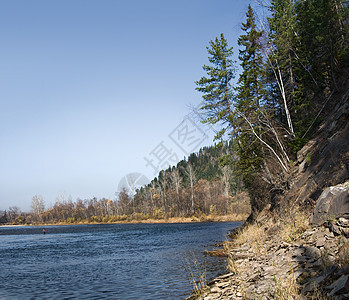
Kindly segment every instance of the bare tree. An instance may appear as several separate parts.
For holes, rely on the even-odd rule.
[[[194,192],[194,186],[196,182],[196,175],[195,171],[193,167],[190,163],[188,163],[185,169],[185,173],[189,180],[189,182],[191,193],[191,214],[193,215],[195,212]]]
[[[15,206],[11,206],[13,207],[9,207],[8,212],[8,218],[10,223],[12,223],[16,221],[16,218],[20,216],[21,215],[21,211],[19,207]]]
[[[42,196],[40,195],[35,195],[34,197],[33,195],[31,206],[33,215],[35,220],[38,221],[42,221],[41,214],[42,213],[44,212],[45,208],[45,204]]]
[[[180,208],[179,210],[180,204],[180,191],[182,179],[177,168],[171,172],[171,180],[174,190],[175,190],[177,199],[176,198],[177,203],[176,203],[175,207],[177,207],[177,214],[179,214]]]

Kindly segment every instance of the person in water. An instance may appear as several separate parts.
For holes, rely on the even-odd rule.
[[[44,227],[43,232],[44,235],[46,232]]]

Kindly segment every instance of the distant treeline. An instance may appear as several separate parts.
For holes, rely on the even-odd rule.
[[[95,198],[86,200],[78,199],[74,201],[61,196],[57,198],[53,207],[45,210],[45,204],[43,198],[37,195],[32,198],[32,213],[22,213],[18,207],[10,207],[6,212],[0,212],[0,223],[22,224],[29,223],[61,223],[96,222],[113,222],[146,219],[163,219],[175,217],[196,217],[203,220],[208,215],[226,215],[231,214],[247,216],[250,212],[249,199],[246,193],[241,193],[241,181],[238,177],[234,177],[232,167],[227,165],[222,167],[219,162],[228,155],[232,156],[232,150],[230,144],[226,143],[219,146],[204,147],[198,153],[194,153],[174,166],[160,172],[158,177],[154,178],[147,186],[141,187],[133,196],[128,190],[123,189],[114,200],[105,198],[99,199]]]

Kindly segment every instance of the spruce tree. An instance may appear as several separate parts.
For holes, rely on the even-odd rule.
[[[243,113],[255,127],[258,126],[256,120],[260,112],[265,93],[263,76],[265,68],[261,51],[261,44],[260,40],[263,32],[258,31],[255,21],[255,16],[251,6],[249,5],[246,15],[246,22],[242,24],[241,29],[245,32],[238,38],[238,45],[242,47],[239,51],[239,58],[241,62],[242,71],[239,78],[236,90],[235,104],[235,108],[239,113]],[[257,140],[255,135],[250,132],[250,125],[246,123],[240,114],[235,114],[235,120],[238,130],[235,131],[235,148],[239,157],[238,168],[242,174],[249,175],[256,172],[261,161],[261,145]]]
[[[339,88],[338,82],[345,68],[348,64],[348,43],[349,39],[348,35],[349,31],[348,16],[348,1],[338,0],[307,0],[305,1],[298,1],[296,5],[297,21],[297,32],[299,39],[299,44],[297,50],[297,63],[295,69],[297,76],[297,88],[294,94],[295,104],[293,108],[296,131],[296,137],[293,143],[296,152],[308,140],[316,126],[321,120],[318,115],[326,105],[332,93]]]
[[[273,96],[277,96],[279,100],[279,107],[281,110],[281,120],[287,125],[290,132],[293,136],[294,132],[291,111],[291,109],[294,104],[294,94],[296,86],[296,77],[294,73],[295,56],[295,52],[297,45],[297,35],[296,31],[297,21],[295,13],[295,5],[293,0],[273,0],[270,5],[271,17],[268,18],[269,30],[269,58],[268,58],[272,74],[274,75],[269,77],[272,78],[277,82],[273,85],[277,87],[277,91]]]
[[[197,86],[196,90],[203,93],[204,104],[202,108],[205,112],[207,116],[206,122],[213,124],[220,122],[224,125],[223,129],[216,136],[217,139],[221,137],[231,122],[232,113],[231,108],[233,92],[232,90],[231,81],[235,76],[235,63],[231,58],[233,54],[233,47],[229,47],[228,43],[223,34],[221,34],[219,39],[218,37],[213,41],[208,42],[211,45],[207,48],[209,55],[209,61],[212,65],[204,65],[202,69],[207,73],[207,77],[203,76],[200,80],[195,82]]]

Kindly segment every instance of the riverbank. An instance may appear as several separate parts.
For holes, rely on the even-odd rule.
[[[115,221],[113,220],[106,222],[101,221],[101,222],[93,220],[94,221],[86,220],[75,221],[65,222],[46,222],[42,223],[22,224],[10,224],[0,225],[0,227],[19,226],[39,226],[62,225],[75,225],[98,224],[136,224],[140,223],[145,224],[171,224],[176,223],[209,222],[241,222],[246,220],[248,216],[247,214],[237,214],[221,215],[211,214],[207,215],[188,217],[180,217],[158,218],[157,219],[151,218],[143,218],[121,217],[120,220]]]
[[[309,222],[309,215],[298,213],[290,214],[288,220],[276,219],[269,215],[263,213],[254,225],[249,225],[234,236],[232,241],[226,242],[223,249],[228,258],[229,273],[215,279],[207,284],[206,288],[199,291],[188,299],[202,299],[206,300],[221,299],[337,299],[349,299],[349,220],[344,218],[333,219],[330,223],[326,223],[321,226],[312,226]]]

